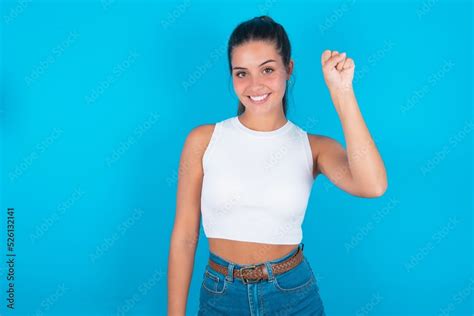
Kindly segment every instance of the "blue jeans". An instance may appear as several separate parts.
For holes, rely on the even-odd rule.
[[[295,254],[299,247],[302,251],[305,244],[301,243],[296,248],[286,255],[275,260],[263,262],[266,266],[269,274],[269,280],[260,280],[253,283],[243,282],[241,278],[233,278],[233,270],[251,265],[240,265],[227,261],[210,251],[210,258],[221,265],[228,267],[228,277],[214,270],[207,263],[203,276],[200,294],[198,315],[253,315],[311,315],[326,316],[314,273],[304,254],[301,263],[286,272],[276,275],[271,272],[270,263],[280,262]]]

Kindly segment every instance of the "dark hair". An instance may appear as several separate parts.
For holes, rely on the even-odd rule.
[[[282,25],[276,22],[270,16],[259,16],[243,22],[238,25],[234,30],[231,35],[228,42],[228,60],[230,72],[232,75],[232,67],[231,60],[233,48],[240,45],[253,40],[261,40],[274,43],[279,54],[282,58],[284,65],[288,72],[289,63],[291,58],[291,46],[286,32]],[[282,101],[283,105],[283,110],[286,117],[287,111],[287,100],[288,80]],[[239,99],[237,114],[238,116],[245,111],[245,108]]]

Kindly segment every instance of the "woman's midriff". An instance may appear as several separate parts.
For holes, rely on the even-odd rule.
[[[209,246],[209,250],[223,259],[242,265],[260,263],[266,261],[271,261],[284,256],[289,253],[298,246],[298,244],[290,245],[283,245],[259,243],[216,238],[208,238]]]

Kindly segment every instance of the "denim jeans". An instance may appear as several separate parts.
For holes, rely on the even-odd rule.
[[[203,276],[200,292],[198,315],[253,315],[311,315],[326,316],[314,273],[307,259],[303,253],[303,260],[298,265],[283,273],[275,275],[271,272],[270,263],[280,262],[295,254],[299,247],[302,251],[305,244],[301,243],[296,248],[286,255],[275,260],[263,262],[266,266],[269,273],[269,279],[256,281],[244,282],[239,278],[233,277],[233,270],[252,265],[239,265],[228,261],[209,251],[210,259],[228,268],[228,277],[214,270],[207,263]]]

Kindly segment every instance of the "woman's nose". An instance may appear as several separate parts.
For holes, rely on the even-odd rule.
[[[250,83],[250,87],[249,87],[251,91],[259,91],[263,89],[264,87],[262,80],[263,79],[254,76],[251,81]]]

